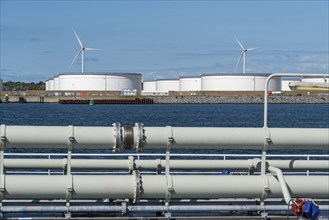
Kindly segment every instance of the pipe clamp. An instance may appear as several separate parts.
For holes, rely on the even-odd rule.
[[[133,203],[137,203],[139,202],[142,191],[142,184],[140,172],[138,170],[134,170],[133,173],[132,173],[135,179],[134,184],[134,194]]]

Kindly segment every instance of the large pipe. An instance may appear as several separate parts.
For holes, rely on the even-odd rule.
[[[82,175],[64,176],[56,175],[52,176],[24,175],[5,175],[4,184],[5,188],[4,192],[4,199],[66,199],[70,187],[71,199],[133,199],[137,201],[140,199],[165,199],[168,191],[167,180],[166,175],[142,175],[140,176],[135,174],[131,175],[107,175],[102,176],[90,175]],[[204,175],[171,175],[173,192],[172,190],[171,198],[176,199],[207,199],[230,198],[261,198],[264,192],[264,180],[262,176],[226,176]],[[291,197],[296,198],[309,198],[326,199],[329,193],[329,180],[328,176],[286,176],[285,179],[287,186],[290,190]],[[280,184],[276,177],[267,174],[268,185],[270,190],[266,193],[268,198],[282,198],[283,196]]]
[[[177,127],[171,127],[171,130],[174,141],[174,148],[198,148],[203,147],[218,148],[241,149],[261,149],[264,145],[266,139],[265,134],[265,130],[262,128],[223,128]],[[271,141],[270,148],[273,149],[327,149],[329,142],[329,128],[268,128]],[[165,148],[168,142],[168,127],[144,127],[146,140],[145,141],[144,148],[160,147]]]
[[[123,170],[131,170],[135,169],[142,170],[147,170],[154,169],[152,170],[164,169],[166,165],[166,161],[161,159],[149,160],[134,160],[131,158],[127,159],[71,159],[71,169],[100,169]],[[170,162],[170,169],[193,170],[218,170],[223,169],[236,170],[256,168],[261,159],[235,160],[176,160],[172,159]],[[22,168],[27,169],[63,169],[67,167],[67,159],[25,159],[4,159],[4,167],[8,169],[18,169]],[[267,160],[266,162],[271,166],[286,170],[288,169],[293,170],[329,170],[329,164],[328,160]]]
[[[170,140],[173,140],[173,144],[174,148],[208,148],[231,149],[262,149],[266,140],[270,142],[269,148],[274,149],[327,149],[329,144],[329,128],[243,128],[191,127],[144,127],[140,124],[136,124],[133,128],[129,126],[121,127],[116,122],[114,127],[79,127],[69,126],[65,127],[53,126],[9,126],[1,125],[0,130],[3,145],[8,148],[64,148],[73,146],[75,148],[112,148],[116,150],[133,147],[140,152],[144,148],[165,148]]]

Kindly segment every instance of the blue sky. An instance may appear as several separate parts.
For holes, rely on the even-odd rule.
[[[233,37],[234,33],[245,47],[260,47],[260,50],[250,51],[247,55],[247,72],[261,73],[277,72],[328,73],[328,10],[328,1],[183,1],[57,1],[1,0],[1,37],[0,41],[1,63],[1,78],[5,81],[43,81],[60,72],[81,72],[81,58],[68,71],[68,67],[79,50],[79,45],[71,28],[76,30],[85,47],[90,47],[103,49],[99,51],[86,51],[85,72],[142,72],[145,80],[164,78],[172,78],[209,73],[228,73],[235,72],[235,67],[241,52]],[[241,64],[236,72],[242,72]]]

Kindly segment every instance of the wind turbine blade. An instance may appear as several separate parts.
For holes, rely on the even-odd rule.
[[[252,51],[253,50],[260,49],[260,47],[255,47],[257,48],[248,48],[247,51]]]
[[[82,48],[77,54],[73,60],[70,66],[69,67],[70,70],[73,64],[77,59],[78,58],[82,51]]]
[[[239,57],[238,61],[236,65],[234,73],[235,71],[236,73],[236,71],[238,67],[242,57],[244,53],[243,51]]]
[[[74,29],[73,28],[73,32],[74,32],[77,39],[81,48],[83,48],[83,45],[78,35]]]
[[[100,50],[102,49],[92,48],[85,48],[85,50],[91,50],[89,51],[96,50]]]
[[[245,49],[242,44],[235,35],[234,37],[235,39],[243,51],[244,49],[245,51]]]

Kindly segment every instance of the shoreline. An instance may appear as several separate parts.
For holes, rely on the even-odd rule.
[[[85,97],[77,96],[8,96],[9,105],[11,103],[58,103],[62,100],[71,101],[81,100],[86,101],[91,99],[96,100],[121,100],[119,101],[125,100],[148,99],[153,100],[153,103],[149,104],[263,104],[264,100],[263,96],[257,95],[244,95],[239,94],[235,95],[218,95],[214,96],[210,95],[182,96],[184,95],[168,96],[131,96],[127,97],[117,96],[106,97],[94,96],[83,96]],[[268,103],[271,104],[329,104],[329,94],[326,93],[321,95],[268,95]],[[6,96],[1,96],[0,99],[2,104],[6,104]]]

